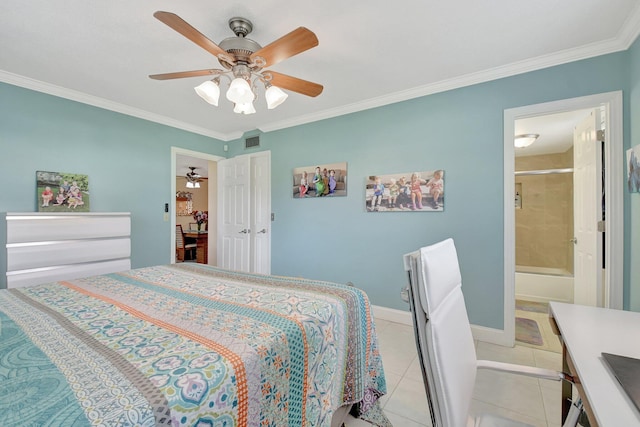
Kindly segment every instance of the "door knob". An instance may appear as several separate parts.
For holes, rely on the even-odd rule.
[[[575,237],[569,240],[569,241],[575,245],[577,244],[577,238]]]
[[[257,232],[257,234],[266,234],[267,231],[264,227],[263,229]]]
[[[239,233],[244,234],[250,233],[250,230],[248,229],[244,229],[240,231],[239,232]]]

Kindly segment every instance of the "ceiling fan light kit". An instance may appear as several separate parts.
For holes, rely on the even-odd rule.
[[[155,80],[163,80],[212,75],[216,77],[195,87],[196,93],[209,104],[218,106],[220,94],[220,80],[222,76],[229,79],[230,84],[225,97],[234,104],[233,112],[241,114],[252,114],[256,112],[253,102],[257,97],[258,81],[264,85],[267,108],[274,109],[285,101],[289,95],[281,89],[285,89],[313,97],[317,96],[323,91],[323,86],[309,81],[271,71],[262,71],[266,68],[318,45],[318,40],[314,33],[304,27],[300,27],[264,47],[245,37],[253,30],[253,24],[245,18],[237,17],[229,19],[229,26],[236,36],[227,38],[218,44],[214,43],[180,17],[170,12],[157,11],[153,16],[215,56],[225,69],[209,69],[151,75],[149,77]]]
[[[269,84],[265,92],[265,98],[267,102],[267,108],[271,109],[275,108],[281,104],[287,99],[288,95],[278,87]]]
[[[218,106],[218,102],[220,94],[219,86],[214,80],[210,80],[204,82],[198,86],[194,88],[196,92],[200,97],[211,105]]]
[[[187,173],[186,174],[185,176],[187,181],[186,183],[186,187],[189,188],[200,188],[201,176],[201,175],[195,172],[196,167],[188,167],[191,171]]]

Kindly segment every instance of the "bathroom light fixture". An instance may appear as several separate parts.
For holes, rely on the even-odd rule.
[[[539,134],[519,134],[521,135],[516,135],[514,138],[514,146],[517,148],[524,148],[530,146],[539,136]]]

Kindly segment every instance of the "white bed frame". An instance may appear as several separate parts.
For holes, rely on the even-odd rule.
[[[60,280],[66,280],[93,275],[110,273],[130,269],[131,243],[131,224],[130,213],[0,213],[0,244],[2,252],[0,259],[0,289],[22,287]]]

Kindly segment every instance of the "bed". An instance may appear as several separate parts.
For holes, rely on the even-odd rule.
[[[178,426],[335,426],[346,410],[380,427],[390,426],[377,401],[387,390],[371,309],[366,294],[354,287],[326,282],[234,272],[200,264],[185,263],[144,268],[0,291],[0,425],[31,425],[76,426],[93,425]]]

